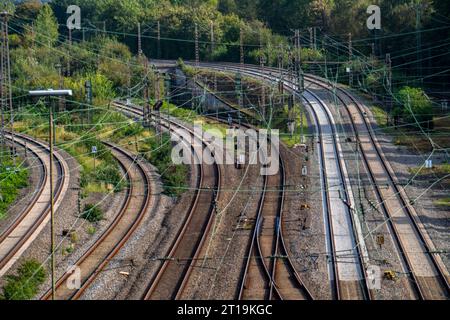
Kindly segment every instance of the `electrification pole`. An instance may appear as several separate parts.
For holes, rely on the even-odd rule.
[[[160,59],[161,59],[161,34],[160,21],[157,21],[157,58]]]
[[[151,115],[150,108],[150,88],[149,69],[148,60],[145,56],[144,63],[145,76],[144,85],[144,101],[145,101],[143,113],[143,118],[144,126],[148,127],[149,129],[151,123],[150,119]]]
[[[388,52],[388,54],[386,54],[387,76],[387,90],[388,88],[387,99],[388,99],[387,104],[388,109],[387,114],[387,125],[389,122],[389,115],[393,108],[393,103],[392,98],[393,100],[392,93],[392,63],[391,56]]]
[[[55,222],[54,201],[53,170],[54,148],[54,132],[53,109],[53,105],[50,97],[57,96],[65,96],[67,95],[72,96],[72,90],[54,90],[50,89],[48,90],[29,91],[29,95],[33,97],[49,97],[50,102],[49,111],[49,141],[50,153],[49,157],[50,167],[49,171],[50,177],[50,240],[51,273],[52,300],[55,300],[56,286],[56,263],[55,252],[56,248],[55,235]]]
[[[302,98],[304,90],[304,77],[302,68],[301,63],[302,63],[301,58],[301,52],[302,50],[300,38],[300,31],[297,29],[295,33],[295,38],[296,56],[296,60],[297,82],[297,87],[299,92],[298,107],[299,105],[300,115],[300,138],[302,142],[303,140],[303,123],[302,102]]]
[[[71,75],[71,67],[70,54],[68,54],[67,57],[67,76],[70,77]],[[72,32],[71,28],[68,28],[68,37],[69,51],[72,44]]]
[[[55,66],[58,70],[59,78],[59,87],[60,91],[62,89],[64,84],[62,70],[62,65],[63,64],[59,63]],[[64,101],[62,97],[59,100],[59,111],[63,111],[65,109],[64,106]]]
[[[2,82],[1,90],[2,108],[2,140],[3,147],[5,142],[4,138],[4,109],[7,105],[9,106],[10,118],[11,142],[12,142],[12,156],[14,167],[15,165],[15,148],[14,125],[14,115],[12,99],[11,72],[10,52],[9,47],[9,30],[8,25],[9,13],[5,11],[0,14],[1,18],[2,28],[2,39],[1,66],[2,70],[1,74]]]
[[[215,22],[211,21],[210,30],[210,43],[211,41],[210,48],[210,59],[212,62],[215,49],[215,40],[214,27],[214,23]]]
[[[421,50],[422,46],[422,37],[421,33],[422,23],[421,25],[422,6],[421,1],[416,1],[416,8],[415,6],[416,12],[416,41],[417,63],[417,69],[419,81],[422,81],[423,72],[422,67],[422,54]]]
[[[142,55],[142,49],[141,32],[141,25],[142,24],[138,23],[138,54],[140,58]]]
[[[195,60],[196,66],[198,69],[200,60],[199,53],[199,40],[198,25],[199,24],[195,23]]]
[[[266,61],[266,59],[263,48],[263,39],[261,31],[259,36],[260,46],[260,64],[261,70],[264,74],[264,69]],[[263,116],[264,121],[265,120],[266,114],[265,110],[266,108],[265,103],[266,105],[266,100],[265,102],[266,96],[265,87],[264,83],[262,83],[261,92],[261,104],[260,108]]]
[[[348,35],[348,47],[349,61],[348,59],[349,65],[349,86],[352,87],[353,83],[353,75],[352,60],[353,54],[352,39],[352,35],[350,32]]]
[[[240,29],[240,63],[242,69],[243,67],[245,62],[244,59],[244,36],[242,26]]]

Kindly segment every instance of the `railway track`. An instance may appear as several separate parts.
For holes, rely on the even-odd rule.
[[[285,186],[286,176],[284,164],[280,155],[280,169],[277,175],[264,176],[263,190],[258,207],[258,211],[256,220],[250,245],[248,250],[247,259],[239,289],[238,300],[313,300],[312,295],[306,287],[296,271],[286,248],[283,233],[283,210],[285,194]]]
[[[19,258],[50,220],[50,178],[49,174],[50,168],[50,150],[44,143],[31,138],[25,135],[14,133],[15,143],[28,149],[38,161],[37,166],[41,168],[42,172],[34,195],[31,199],[30,203],[14,220],[5,230],[0,236],[0,276],[4,275],[7,271]],[[62,156],[58,152],[54,152],[54,159],[52,166],[56,168],[53,180],[54,187],[55,211],[59,207],[65,193],[68,188],[69,176],[68,166]],[[6,132],[5,137],[10,138],[10,134]]]
[[[327,224],[328,243],[330,255],[330,266],[333,276],[333,297],[338,300],[361,299],[372,299],[371,292],[368,287],[365,275],[365,265],[362,258],[363,254],[360,246],[354,236],[356,232],[351,210],[352,197],[349,191],[349,184],[339,155],[336,129],[332,119],[325,106],[317,96],[312,95],[304,99],[310,107],[310,111],[315,121],[320,144],[319,148],[322,186],[324,203],[325,217]],[[322,123],[328,123],[325,127]]]
[[[215,204],[218,200],[221,177],[221,172],[219,167],[213,159],[206,162],[196,161],[198,174],[197,185],[194,196],[194,200],[190,205],[187,215],[180,230],[170,248],[166,259],[162,261],[155,275],[150,282],[148,287],[142,298],[146,300],[166,300],[179,299],[187,287],[191,274],[196,262],[200,259],[199,255],[208,235],[214,219]],[[172,130],[175,134],[184,137],[181,139],[185,142],[195,140],[193,144],[187,145],[192,150],[192,156],[198,158],[199,152],[203,152],[203,147],[209,149],[208,145],[190,129],[174,121],[162,117],[162,123],[167,129]],[[116,102],[115,105],[119,110],[124,111],[131,115],[142,118],[143,114],[142,109],[131,107]],[[200,146],[200,150],[192,145],[194,144]],[[176,127],[181,131],[175,131]]]
[[[338,98],[347,111],[356,140],[371,181],[374,187],[377,199],[385,216],[394,240],[397,244],[398,251],[404,265],[405,271],[409,273],[413,292],[412,296],[421,299],[448,299],[450,295],[448,277],[448,272],[445,267],[431,240],[422,225],[404,190],[398,186],[396,176],[385,157],[365,113],[364,108],[351,94],[337,86]],[[314,77],[308,77],[308,81],[328,90],[332,89],[329,84]],[[386,176],[388,183],[388,189],[380,188],[381,184],[386,183]]]
[[[449,299],[449,274],[434,246],[419,219],[404,190],[398,186],[398,181],[377,140],[372,127],[368,121],[363,107],[360,102],[344,89],[336,87],[338,99],[343,103],[351,121],[351,125],[357,139],[363,161],[373,185],[381,208],[384,213],[392,236],[406,273],[409,274],[412,298],[423,299]],[[332,85],[317,77],[311,76],[305,76],[306,80],[328,90],[335,89]],[[278,75],[279,70],[269,69],[269,78],[280,80],[277,76],[272,76],[272,71]],[[245,69],[249,69],[261,73],[261,68],[245,66]],[[386,177],[389,185],[386,190],[378,187],[386,182]],[[283,81],[295,88],[295,84],[285,80]],[[368,133],[362,137],[361,133]],[[239,70],[235,66],[233,70]]]
[[[365,270],[365,262],[362,257],[365,253],[365,248],[355,239],[356,225],[351,211],[352,198],[345,167],[342,161],[335,125],[327,108],[320,99],[311,92],[307,90],[307,96],[302,98],[309,103],[313,100],[314,108],[311,103],[311,110],[316,121],[316,126],[321,133],[325,130],[325,139],[320,138],[323,175],[322,179],[325,216],[324,218],[327,223],[328,244],[327,246],[330,253],[329,268],[332,286],[332,291],[334,299],[373,299],[372,293],[368,288]],[[227,66],[226,70],[239,71],[245,74],[272,81],[276,80],[270,75],[262,74],[246,67],[244,69]],[[287,87],[294,91],[292,84],[286,83]],[[221,65],[213,64],[215,68],[224,69]]]
[[[69,283],[72,272],[66,272],[56,283],[55,298],[67,300],[72,299],[79,299],[90,285],[98,276],[121,249],[132,235],[144,217],[150,205],[151,194],[150,185],[150,177],[146,169],[142,166],[137,158],[128,152],[112,144],[105,143],[112,151],[114,155],[125,174],[128,185],[126,192],[126,199],[120,209],[119,213],[111,224],[100,237],[78,260],[74,265],[79,268],[80,274],[80,288],[73,288]],[[52,292],[50,290],[43,295],[42,299],[47,300],[51,298]]]
[[[279,175],[265,176],[264,187],[258,208],[258,218],[254,228],[252,240],[250,245],[247,263],[243,275],[238,295],[240,299],[282,299],[297,300],[312,299],[312,296],[304,285],[295,269],[287,252],[282,234],[283,230],[278,227],[283,225],[281,222],[283,217],[282,212],[284,197],[285,172],[283,163],[281,162],[281,169]],[[166,295],[165,299],[180,298],[189,278],[185,276],[177,290],[175,281],[171,283],[169,292],[176,293],[171,296]],[[137,117],[142,117],[142,110],[119,104],[119,109],[126,111]],[[144,298],[149,299],[155,298],[156,287],[159,283],[152,285]],[[176,243],[168,257],[175,257]],[[197,253],[191,261],[195,262],[198,257]],[[260,276],[262,281],[258,281],[254,277]],[[161,299],[162,295],[156,295],[156,298]],[[196,251],[200,253],[200,245]],[[160,281],[157,275],[155,279]],[[256,288],[250,286],[254,284]],[[192,269],[192,262],[190,268]]]

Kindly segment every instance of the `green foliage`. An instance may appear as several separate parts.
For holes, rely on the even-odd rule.
[[[17,275],[10,275],[6,277],[6,283],[3,289],[3,296],[0,298],[7,300],[29,300],[33,298],[37,293],[40,285],[44,282],[46,278],[46,274],[44,269],[38,261],[34,260],[30,260],[25,262],[18,268]]]
[[[403,119],[404,122],[413,126],[420,126],[425,127],[431,129],[433,126],[433,111],[432,104],[430,100],[422,89],[418,88],[407,87],[403,87],[396,96],[398,100],[401,104],[394,112],[395,115],[400,115]]]
[[[43,6],[38,15],[36,19],[35,25],[36,35],[36,41],[39,46],[47,46],[51,47],[55,44],[58,39],[58,23],[56,19],[50,6],[48,4]]]
[[[184,165],[174,165],[171,158],[172,146],[170,135],[164,133],[161,145],[159,137],[152,137],[146,140],[149,145],[149,151],[145,153],[147,158],[158,170],[162,176],[164,187],[164,193],[171,196],[178,196],[184,192],[186,187],[188,168]]]
[[[25,188],[28,184],[28,170],[22,167],[13,167],[12,162],[9,161],[0,166],[0,219],[6,216],[7,211],[9,207],[16,199],[20,189]]]
[[[81,214],[81,218],[82,218],[92,223],[95,223],[100,221],[104,219],[104,216],[102,211],[97,205],[91,204],[87,204],[84,209],[83,213]]]
[[[6,11],[11,14],[14,14],[16,9],[16,7],[14,3],[14,1],[10,0],[3,0],[1,4],[0,5],[0,10],[2,11]]]
[[[94,73],[88,73],[84,75],[80,75],[65,79],[66,87],[72,89],[77,100],[83,100],[86,95],[85,84],[87,80],[91,81],[93,96],[101,100],[109,100],[114,98],[114,94],[113,83],[109,78],[99,72]]]
[[[124,177],[123,176],[119,170],[116,164],[103,164],[99,167],[98,167],[95,173],[95,180],[99,182],[104,182],[108,184],[112,184],[114,186],[114,190],[117,192],[123,189],[123,187],[125,183]]]
[[[93,235],[95,234],[97,230],[93,225],[89,225],[87,228],[87,230],[86,230],[88,234],[92,236]]]

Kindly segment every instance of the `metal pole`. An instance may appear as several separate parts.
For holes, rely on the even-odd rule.
[[[5,66],[4,55],[5,46],[4,37],[4,24],[3,19],[0,23],[1,23],[1,42],[0,67],[1,71],[0,78],[0,91],[1,117],[1,151],[0,162],[4,161],[3,160],[3,155],[5,148],[5,132],[4,134],[5,118],[4,114],[5,110],[5,79],[4,64]]]
[[[53,159],[54,155],[53,144],[53,126],[54,128],[53,121],[53,105],[50,100],[49,119],[49,134],[50,156],[50,197],[51,219],[51,271],[52,293],[52,300],[55,300],[55,271],[56,267],[55,258],[55,232],[54,209],[54,202],[53,179]]]
[[[138,23],[138,52],[139,58],[142,54],[142,50],[141,33],[141,25],[142,24]]]
[[[198,69],[199,65],[199,59],[200,61],[199,52],[199,39],[198,26],[196,22],[195,25],[195,56],[196,66]]]
[[[214,27],[214,23],[215,22],[211,21],[210,31],[211,41],[210,50],[211,50],[210,55],[210,59],[212,62],[215,49],[215,44]]]
[[[71,75],[71,68],[70,55],[68,55],[67,58],[67,76],[70,77]],[[68,41],[70,47],[72,44],[72,31],[69,27],[68,32],[69,32],[69,36]]]
[[[161,57],[161,36],[160,21],[158,21],[157,24],[157,42],[158,40],[157,49],[157,56],[159,60]]]
[[[9,44],[9,39],[8,18],[9,14],[7,13],[4,15],[5,33],[6,52],[5,52],[7,64],[6,67],[7,67],[6,74],[7,72],[8,96],[9,100],[10,118],[10,125],[12,145],[12,152],[13,162],[14,168],[16,164],[15,155],[15,146],[14,123],[14,115],[12,97],[11,73],[10,53]]]
[[[240,64],[242,69],[243,67],[245,62],[244,59],[244,40],[244,36],[242,26],[240,29]]]
[[[349,33],[348,36],[348,46],[349,62],[349,66],[350,70],[349,75],[349,86],[352,87],[353,83],[353,70],[351,62],[352,62],[353,51],[352,44],[352,33]]]

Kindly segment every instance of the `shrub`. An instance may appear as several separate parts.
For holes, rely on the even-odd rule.
[[[429,129],[433,129],[433,111],[432,104],[430,100],[422,89],[418,88],[404,87],[398,92],[397,97],[398,101],[401,103],[401,107],[394,109],[394,115],[398,115],[402,117],[404,121],[412,126],[418,126],[417,121],[422,127],[426,127]]]
[[[28,184],[28,170],[23,168],[15,168],[9,165],[9,163],[5,163],[4,166],[0,167],[0,218],[6,215],[6,213],[9,207],[16,199],[20,189],[25,188]]]
[[[38,261],[34,260],[30,260],[23,263],[19,268],[16,275],[7,276],[7,282],[3,288],[3,299],[8,300],[28,300],[33,298],[37,294],[39,286],[44,282],[46,277],[46,273],[44,269]]]
[[[103,213],[101,209],[97,206],[93,204],[87,204],[84,209],[83,213],[81,215],[82,218],[92,223],[94,223],[103,220]]]
[[[121,191],[125,183],[125,180],[124,180],[122,175],[118,168],[115,164],[103,164],[97,169],[96,174],[96,180],[101,182],[105,182],[114,186],[116,192]]]

